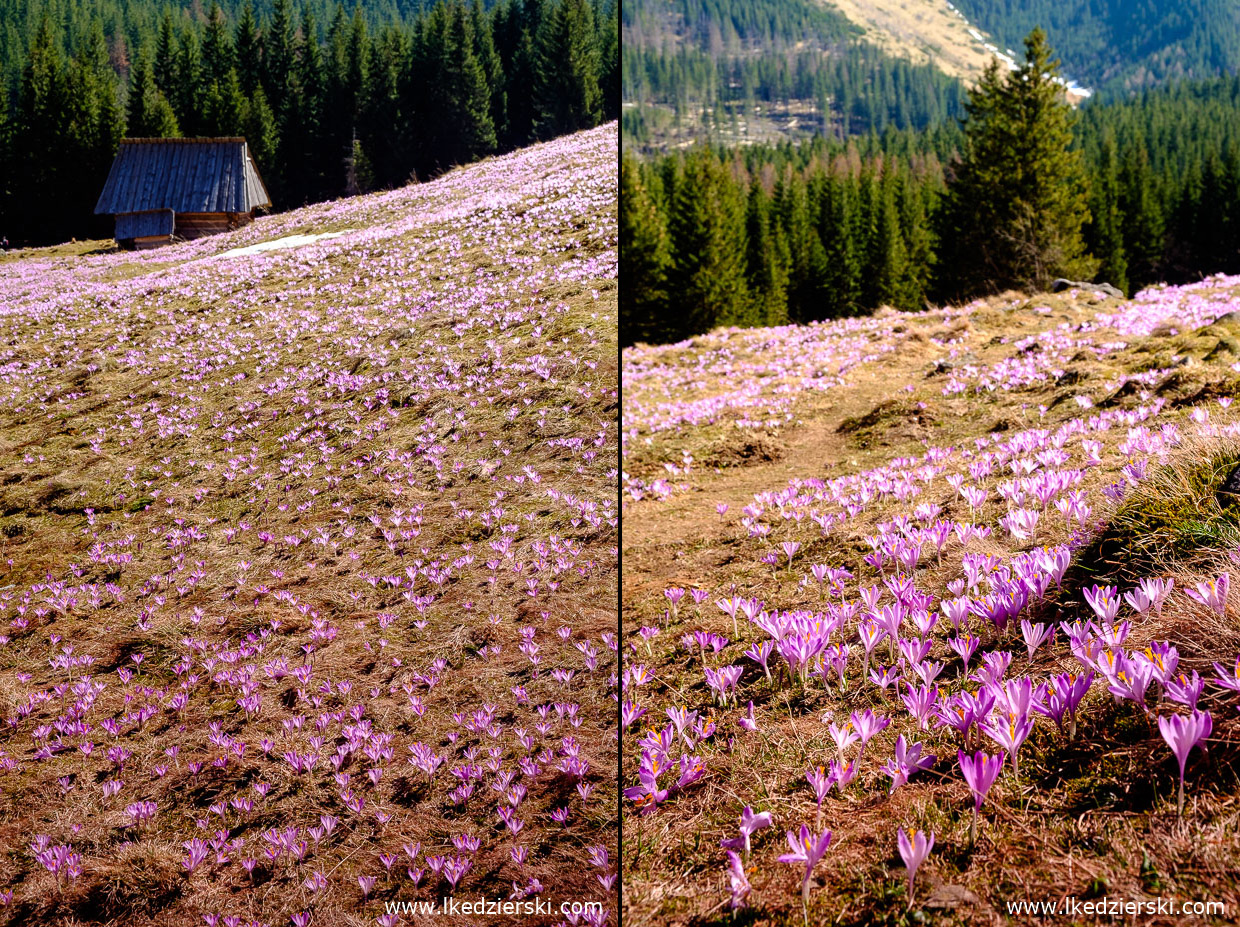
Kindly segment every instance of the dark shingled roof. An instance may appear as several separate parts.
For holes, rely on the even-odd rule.
[[[137,138],[123,139],[95,209],[95,214],[114,214],[170,209],[178,213],[249,212],[261,206],[271,206],[269,196],[249,152],[245,138],[196,138],[186,139]]]

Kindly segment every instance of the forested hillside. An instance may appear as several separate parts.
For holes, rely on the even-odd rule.
[[[955,0],[957,8],[994,38],[1013,47],[1034,27],[1044,28],[1070,73],[1109,96],[1182,78],[1200,78],[1235,72],[1240,62],[1240,8],[1228,0],[992,0]]]
[[[619,114],[618,10],[615,0],[500,0],[489,8],[462,0],[386,0],[347,8],[327,0],[203,3],[160,0],[46,1],[0,0],[0,64],[6,83],[0,102],[0,232],[16,243],[40,243],[109,233],[111,226],[90,216],[121,136],[245,135],[278,209],[427,178],[457,164],[598,124]]]
[[[670,3],[634,0],[624,5],[624,129],[630,141],[648,150],[663,150],[706,137],[725,143],[772,141],[824,133],[839,138],[888,128],[922,128],[960,116],[965,89],[958,77],[972,83],[978,74],[962,72],[952,63],[959,54],[1016,48],[1033,28],[1042,27],[1063,62],[1063,73],[1108,101],[1184,79],[1198,80],[1235,74],[1240,63],[1240,8],[1223,0],[1145,0],[1135,3],[1112,0],[1002,0],[964,0],[950,8],[942,1],[895,6],[864,30],[843,14],[847,9],[856,20],[856,6],[839,0],[774,4],[767,0],[677,0]],[[965,17],[952,35],[934,28],[931,13],[938,11],[955,23],[956,10]],[[909,53],[909,35],[916,35],[917,54]]]
[[[828,6],[807,0],[776,4],[768,0],[677,0],[668,4],[634,0],[623,6],[625,133],[636,145],[657,146],[672,140],[700,137],[705,133],[738,140],[757,135],[828,133],[840,137],[872,129],[925,127],[957,113],[964,92],[961,84],[932,66],[891,57],[861,40],[858,28]]]
[[[912,310],[962,293],[968,257],[950,253],[954,240],[942,205],[964,138],[958,129],[946,127],[926,132],[889,132],[841,141],[819,138],[807,143],[695,150],[623,165],[621,188],[622,208],[621,244],[631,285],[622,296],[625,342],[676,340],[724,324],[782,324],[864,314],[884,304]],[[1187,282],[1215,272],[1240,273],[1240,78],[1222,78],[1148,91],[1121,103],[1085,106],[1077,116],[1074,145],[1083,153],[1089,213],[1083,240],[1097,262],[1097,277],[1130,292],[1154,282]]]

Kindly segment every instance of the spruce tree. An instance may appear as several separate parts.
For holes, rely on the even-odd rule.
[[[251,0],[246,0],[238,20],[234,35],[234,43],[236,65],[242,90],[251,99],[261,85],[262,73],[262,58],[261,37],[255,17]]]
[[[358,133],[362,146],[370,160],[377,184],[381,186],[393,186],[407,181],[412,165],[404,154],[402,133],[397,129],[406,118],[400,107],[400,71],[407,52],[401,33],[392,27],[381,33],[373,45],[358,120]]]
[[[452,5],[448,38],[445,76],[450,96],[450,118],[454,136],[448,150],[448,164],[462,164],[494,150],[497,141],[491,115],[491,95],[483,65],[475,53],[472,20],[463,2],[456,0]]]
[[[787,301],[786,317],[794,321],[810,321],[820,317],[822,296],[821,289],[822,262],[825,257],[816,250],[817,238],[812,228],[807,187],[788,164],[776,183],[773,198],[773,211],[783,247],[788,252],[787,279],[784,285]]]
[[[911,290],[907,251],[901,226],[897,202],[897,185],[895,173],[889,166],[884,172],[881,182],[875,184],[875,204],[874,235],[871,252],[871,268],[868,276],[873,280],[873,292],[869,309],[885,305],[904,310],[918,308]]]
[[[193,29],[187,28],[181,32],[178,42],[175,67],[175,80],[170,100],[173,104],[178,123],[187,136],[197,136],[203,133],[202,102],[205,96],[203,82],[201,52],[197,34]]]
[[[1089,220],[1082,154],[1072,147],[1073,114],[1057,81],[1059,61],[1053,60],[1043,32],[1036,28],[1025,41],[1025,62],[1003,80],[994,60],[971,92],[966,106],[965,149],[948,192],[945,214],[944,244],[950,247],[948,260],[943,263],[945,288],[955,297],[1007,288],[1044,289],[1056,276],[1085,277],[1097,266],[1086,254],[1081,227]]]
[[[507,122],[505,144],[514,147],[525,144],[534,138],[538,127],[539,111],[533,88],[537,85],[539,72],[538,36],[542,33],[544,21],[549,15],[544,0],[509,0],[506,10],[504,35],[509,57],[503,61],[503,70],[506,84]]]
[[[1124,242],[1117,148],[1114,134],[1108,132],[1103,141],[1102,160],[1096,172],[1093,186],[1091,208],[1093,249],[1100,262],[1098,277],[1128,294],[1128,265]]]
[[[678,180],[668,223],[673,245],[672,261],[668,276],[670,328],[679,337],[705,332],[721,324],[731,324],[743,316],[749,300],[744,275],[745,236],[744,209],[737,185],[726,169],[707,148],[697,148],[685,158],[683,178]]]
[[[746,234],[747,238],[746,277],[752,302],[746,318],[751,325],[777,325],[785,323],[788,317],[787,291],[791,258],[785,238],[778,222],[772,221],[771,202],[759,177],[755,175],[751,182],[746,211]]]
[[[217,2],[212,2],[204,30],[202,44],[202,54],[203,84],[209,87],[213,84],[224,85],[228,83],[228,72],[234,68],[234,52],[232,42],[223,13]]]
[[[1159,280],[1165,247],[1165,229],[1163,213],[1154,188],[1152,173],[1144,145],[1131,145],[1125,151],[1120,176],[1120,209],[1123,225],[1124,250],[1128,259],[1130,281],[1134,290]]]
[[[824,207],[821,213],[819,236],[824,243],[826,254],[823,292],[824,296],[822,318],[836,318],[858,314],[860,306],[862,279],[862,257],[860,245],[860,226],[856,182],[848,175],[830,177],[824,191]]]
[[[601,34],[599,44],[599,88],[602,110],[602,119],[608,121],[619,118],[621,99],[621,72],[619,0],[610,0],[609,11],[605,17],[601,17],[600,28]]]
[[[290,0],[274,0],[270,22],[263,36],[263,51],[264,89],[276,112],[279,129],[283,131],[287,120],[286,113],[295,102],[292,98],[295,92],[294,68],[296,49]]]
[[[470,24],[474,42],[474,53],[480,65],[489,94],[489,111],[497,142],[507,121],[506,110],[506,101],[507,97],[501,60],[495,44],[492,29],[492,19],[484,11],[481,0],[473,0],[470,9]]]
[[[177,77],[177,62],[178,42],[171,7],[166,7],[160,21],[153,65],[155,79],[158,87],[169,101],[175,100]]]
[[[132,137],[176,137],[180,132],[171,106],[156,83],[150,53],[146,47],[140,47],[131,70],[131,82],[128,95],[127,108],[126,134]]]
[[[907,281],[907,304],[903,307],[910,310],[925,308],[937,258],[936,246],[928,217],[930,210],[927,206],[927,198],[932,196],[933,187],[927,183],[918,184],[906,175],[905,182],[900,185],[899,206],[902,231],[906,245],[908,262]]]
[[[666,220],[643,182],[637,163],[627,154],[622,160],[619,189],[619,216],[618,243],[624,269],[619,294],[622,345],[668,340],[672,333],[668,327],[670,312],[668,304],[667,275],[670,261]]]
[[[241,136],[244,132],[247,103],[241,88],[236,69],[230,69],[223,82],[212,83],[203,102],[203,115],[202,120],[203,130],[208,136],[221,137]]]
[[[13,194],[17,212],[27,217],[27,225],[13,236],[33,241],[45,241],[55,237],[59,229],[66,206],[65,182],[69,168],[66,155],[70,93],[66,68],[49,20],[45,18],[34,36],[22,74],[15,117],[16,136],[13,148],[13,167],[23,182],[14,186]]]
[[[538,41],[538,59],[533,95],[539,110],[535,128],[540,137],[547,138],[597,125],[601,115],[598,51],[591,7],[587,0],[560,0],[544,22]]]
[[[250,97],[244,101],[242,120],[242,133],[246,139],[252,157],[261,174],[265,176],[274,166],[278,140],[274,113],[268,103],[262,87],[258,86]]]

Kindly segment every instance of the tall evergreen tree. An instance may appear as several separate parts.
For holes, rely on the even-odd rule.
[[[830,178],[824,189],[824,204],[821,214],[820,236],[826,251],[823,313],[819,318],[837,318],[856,314],[860,308],[862,276],[862,258],[859,238],[860,222],[855,185],[849,182],[849,178],[836,175]]]
[[[400,108],[400,73],[403,61],[407,54],[401,34],[393,29],[387,29],[372,46],[362,103],[358,117],[358,137],[374,171],[376,183],[383,186],[391,186],[407,181],[412,164],[405,156],[399,128],[404,118]]]
[[[1044,32],[1035,29],[1025,41],[1025,62],[1004,80],[1000,78],[997,61],[993,61],[968,98],[965,148],[948,193],[944,242],[951,249],[947,264],[955,278],[943,281],[956,296],[1009,287],[1041,289],[1057,276],[1088,277],[1095,266],[1085,253],[1081,227],[1089,220],[1082,154],[1072,147],[1072,112],[1057,81],[1059,62],[1052,59]]]
[[[591,7],[587,0],[559,0],[550,15],[545,19],[538,38],[538,67],[535,75],[534,98],[541,112],[536,124],[536,131],[545,138],[596,125],[601,115],[598,51]]]
[[[223,12],[218,3],[213,0],[209,12],[202,39],[202,55],[203,85],[209,87],[213,84],[225,85],[228,81],[228,72],[234,68],[234,50]]]
[[[778,222],[772,220],[771,201],[760,179],[756,174],[751,181],[746,210],[746,236],[748,248],[746,258],[746,277],[752,304],[746,315],[750,325],[777,325],[785,323],[788,317],[788,304],[787,291],[791,258],[783,232]]]
[[[22,75],[15,118],[16,136],[13,147],[13,168],[23,182],[14,186],[13,194],[17,213],[26,217],[26,226],[20,233],[36,241],[55,236],[63,220],[64,204],[61,188],[68,171],[65,141],[68,135],[69,85],[65,65],[49,19],[43,19],[33,39]]]
[[[242,89],[248,97],[252,97],[262,84],[262,39],[255,16],[251,0],[246,0],[237,23],[233,40],[237,70]]]
[[[932,195],[933,187],[926,183],[917,184],[908,175],[900,185],[899,206],[902,231],[906,245],[908,263],[907,278],[907,302],[901,307],[911,311],[925,307],[937,259],[935,242],[931,228],[926,200]]]
[[[727,170],[708,149],[698,148],[685,159],[683,178],[677,185],[670,211],[669,227],[673,249],[671,266],[668,274],[669,290],[674,295],[668,310],[675,313],[668,327],[682,337],[711,329],[717,325],[734,323],[743,317],[748,301],[744,262],[746,250],[744,209],[738,189]]]
[[[156,83],[151,57],[148,49],[140,46],[131,69],[131,82],[128,95],[127,108],[126,133],[132,137],[176,137],[179,133],[174,112],[170,104]]]
[[[157,86],[170,102],[174,101],[178,74],[177,56],[178,50],[178,41],[171,7],[166,7],[160,21],[153,68]]]
[[[619,294],[622,344],[627,345],[639,342],[658,342],[668,340],[673,334],[667,298],[667,275],[670,259],[666,226],[663,212],[658,208],[641,177],[637,163],[630,157],[624,157],[621,164],[620,189],[624,208],[620,211],[618,245],[624,261],[624,278]]]
[[[1122,216],[1125,253],[1128,259],[1130,277],[1135,287],[1158,280],[1165,245],[1165,228],[1163,214],[1153,187],[1153,181],[1147,153],[1144,147],[1133,145],[1125,153],[1120,179],[1120,207]]]
[[[775,185],[773,201],[773,209],[783,249],[788,253],[787,279],[784,285],[788,303],[785,315],[795,321],[809,321],[818,317],[821,310],[821,266],[826,257],[821,250],[821,245],[813,231],[806,185],[796,178],[790,166],[783,171]]]
[[[425,172],[467,162],[494,149],[497,141],[490,113],[491,100],[482,66],[475,53],[470,15],[462,0],[453,0],[450,6],[440,1],[427,19],[425,31],[414,56],[414,84],[422,88],[417,117],[422,128],[419,161]]]
[[[613,120],[619,118],[621,99],[620,24],[619,15],[619,0],[610,0],[607,15],[600,20],[601,33],[599,43],[599,89],[603,120]]]
[[[533,89],[536,85],[539,68],[536,38],[542,31],[546,12],[544,0],[508,0],[496,11],[497,33],[497,48],[500,52],[505,83],[506,117],[503,139],[505,146],[521,146],[534,138],[539,116]]]
[[[1128,293],[1128,263],[1125,249],[1117,148],[1114,133],[1108,133],[1104,139],[1102,160],[1093,185],[1091,207],[1093,248],[1101,263],[1098,270],[1099,278]]]
[[[205,98],[200,45],[197,34],[193,29],[187,28],[181,32],[178,40],[175,67],[175,77],[170,100],[173,104],[180,127],[187,136],[197,136],[203,133],[202,102]]]
[[[222,82],[213,82],[208,89],[203,107],[202,130],[206,135],[217,137],[228,137],[242,135],[245,129],[247,102],[241,88],[236,69],[230,69]]]
[[[917,308],[910,281],[908,257],[897,204],[897,182],[895,172],[887,166],[880,182],[874,185],[874,235],[871,252],[871,266],[867,278],[873,281],[873,294],[870,305],[886,305],[905,310]]]
[[[474,42],[474,53],[480,65],[489,94],[489,110],[492,124],[497,140],[507,121],[506,110],[507,95],[504,80],[501,60],[494,41],[492,21],[484,11],[481,0],[473,0],[470,10],[470,24]]]
[[[271,169],[275,160],[278,143],[277,130],[274,113],[268,103],[262,87],[258,86],[250,97],[246,99],[242,114],[242,132],[247,142],[251,154],[260,172],[265,176]]]

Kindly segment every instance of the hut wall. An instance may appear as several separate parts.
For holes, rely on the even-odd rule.
[[[190,240],[227,231],[230,227],[229,215],[225,213],[176,213],[175,235],[184,239]]]

